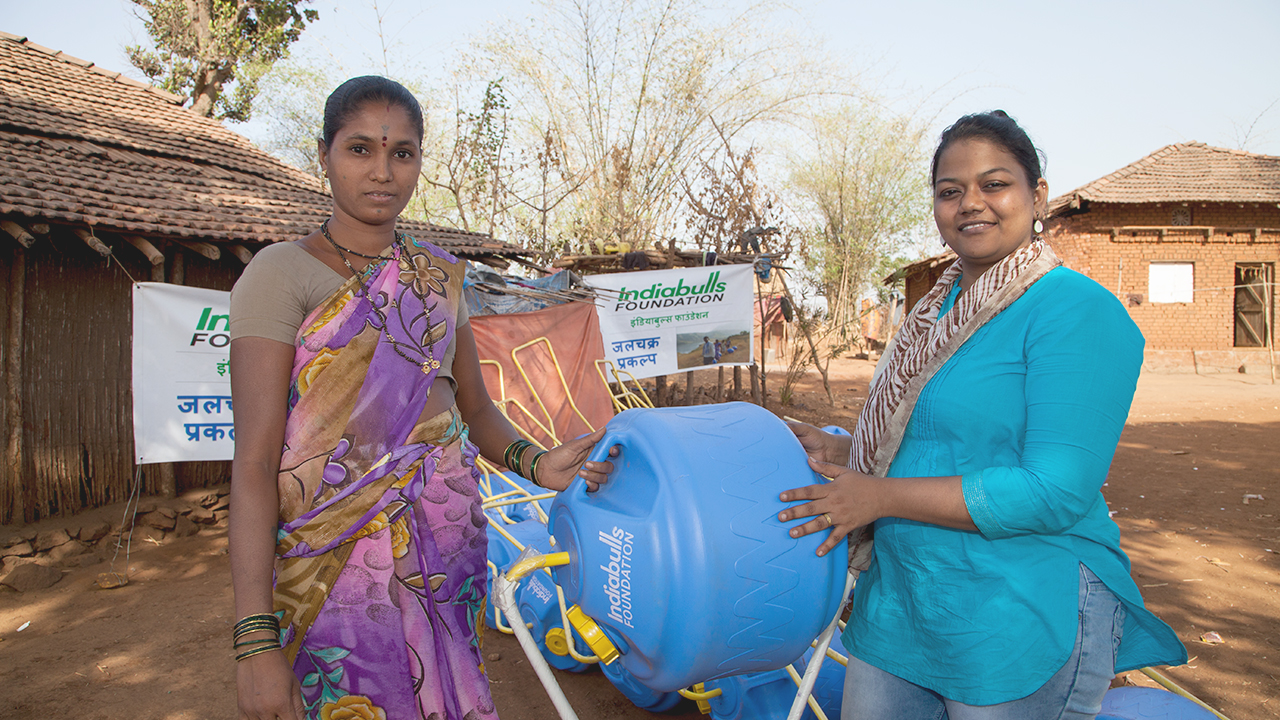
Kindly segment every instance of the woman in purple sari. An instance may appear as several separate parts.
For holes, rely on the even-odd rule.
[[[395,232],[396,218],[412,197],[421,166],[422,116],[418,103],[402,86],[381,77],[348,80],[328,98],[318,155],[333,192],[333,215],[315,231],[297,241],[266,247],[250,264],[233,292],[231,364],[238,441],[233,466],[230,546],[237,621],[234,632],[240,717],[255,720],[318,718],[325,720],[477,720],[496,717],[479,648],[486,583],[486,520],[480,508],[475,461],[479,453],[557,491],[580,473],[593,488],[612,469],[609,463],[583,463],[600,432],[542,453],[528,447],[487,396],[462,294],[465,264],[438,247]]]

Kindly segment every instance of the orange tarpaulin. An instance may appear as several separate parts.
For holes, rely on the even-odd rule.
[[[552,306],[536,312],[477,316],[470,319],[480,359],[497,361],[501,366],[501,383],[497,369],[487,363],[483,365],[486,386],[492,399],[514,398],[536,419],[535,423],[513,404],[506,407],[508,415],[548,448],[554,443],[537,425],[541,424],[554,432],[562,443],[592,430],[574,410],[573,403],[591,426],[597,429],[605,425],[614,413],[609,394],[594,364],[596,360],[604,358],[604,350],[595,307],[590,303],[574,302]],[[523,377],[512,358],[511,350],[540,337],[547,337],[561,368],[558,373],[544,342],[520,350],[517,355],[528,381]],[[541,404],[535,398],[530,386],[537,389]],[[574,400],[572,405],[565,393],[565,385]]]

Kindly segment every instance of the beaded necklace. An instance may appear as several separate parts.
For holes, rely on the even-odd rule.
[[[378,306],[364,281],[362,272],[357,272],[343,252],[376,261],[384,261],[391,258],[380,255],[367,255],[344,247],[335,242],[329,233],[326,219],[321,226],[322,234],[335,250],[344,264],[356,279],[375,313],[381,322],[383,334],[395,352],[408,362],[420,367],[423,373],[427,374],[441,367],[441,363],[434,358],[434,338],[431,330],[430,309],[427,310],[428,331],[424,334],[428,347],[421,361],[412,358],[401,349],[402,343],[398,341],[390,334],[388,317]],[[394,235],[394,243],[400,251],[401,257],[408,260],[409,253],[402,234],[397,230]],[[372,262],[365,268],[366,272],[376,264]],[[430,387],[427,391],[429,397]]]

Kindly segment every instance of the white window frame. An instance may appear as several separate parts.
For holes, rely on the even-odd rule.
[[[1190,261],[1154,261],[1149,264],[1148,279],[1148,299],[1149,303],[1176,304],[1188,304],[1194,302],[1195,263]]]

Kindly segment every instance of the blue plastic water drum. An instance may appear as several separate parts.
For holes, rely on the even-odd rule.
[[[682,700],[678,692],[658,692],[637,681],[618,661],[607,665],[602,663],[599,666],[603,673],[619,691],[638,707],[653,712],[663,712],[673,708]]]
[[[705,690],[720,689],[721,695],[708,701],[713,720],[775,720],[786,717],[798,691],[798,686],[784,669],[761,673],[756,673],[725,678],[706,683]],[[845,675],[844,666],[829,658],[822,665],[811,695],[830,720],[837,720],[841,713]],[[806,665],[814,652],[810,649],[803,658],[792,664],[796,672],[802,676]],[[801,716],[801,720],[817,720],[812,710],[807,708]]]
[[[519,555],[521,551],[517,548],[496,529],[498,525],[523,545],[531,545],[544,554],[552,552],[551,539],[546,526],[535,520],[530,520],[513,524],[504,524],[490,515],[487,531],[488,545],[488,560],[496,566],[499,572],[505,572]],[[491,601],[486,604],[485,615],[486,625],[497,630],[495,619],[495,604]],[[488,569],[488,582],[489,592],[493,593],[493,569]]]
[[[530,501],[501,506],[501,510],[510,518],[517,521],[530,520],[540,520],[534,507],[535,504],[541,506],[545,514],[549,508],[549,501],[544,499],[539,501]],[[517,485],[533,495],[544,494],[548,491],[513,473],[509,472],[505,475]],[[509,485],[496,477],[492,477],[490,483],[495,493],[504,493],[512,489]],[[498,508],[492,508],[486,511],[491,517],[498,518]],[[516,499],[513,495],[511,499]]]
[[[1105,694],[1097,720],[1216,720],[1215,715],[1196,703],[1170,692],[1153,688],[1124,687],[1111,689]]]
[[[570,635],[563,627],[558,596],[555,586],[545,572],[537,571],[522,580],[516,592],[516,602],[523,620],[533,626],[529,629],[541,653],[551,667],[572,672],[583,672],[590,669],[591,665],[576,661],[565,649]],[[581,656],[591,655],[591,651],[580,638],[574,635],[574,650]],[[555,652],[557,644],[561,652]]]
[[[612,419],[590,459],[605,460],[612,445],[621,447],[610,480],[591,494],[580,477],[553,502],[549,523],[560,549],[570,554],[571,562],[554,572],[568,599],[596,621],[622,654],[618,661],[641,683],[662,693],[720,677],[779,669],[800,656],[839,607],[846,575],[847,551],[845,542],[820,559],[815,553],[826,532],[793,539],[775,516],[786,506],[777,497],[784,490],[823,481],[808,467],[804,450],[784,422],[762,408],[745,402],[696,407],[628,410]]]
[[[797,687],[784,668],[760,673],[751,673],[707,682],[704,687],[708,691],[719,689],[722,694],[707,701],[710,707],[712,720],[778,720],[786,717],[797,692]],[[814,717],[811,711],[806,710],[806,717],[810,720]]]

